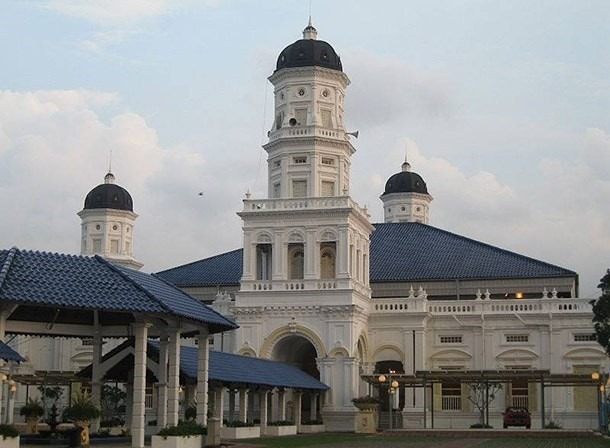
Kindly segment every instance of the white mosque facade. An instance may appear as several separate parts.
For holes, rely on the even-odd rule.
[[[303,415],[323,420],[329,431],[354,431],[358,411],[351,402],[354,397],[372,394],[382,397],[382,413],[393,408],[403,427],[418,428],[433,425],[438,428],[466,428],[479,421],[479,413],[469,398],[473,394],[467,383],[455,379],[469,372],[545,372],[558,375],[587,375],[608,370],[607,356],[594,339],[590,301],[578,297],[578,274],[567,269],[494,247],[435,227],[429,223],[432,198],[422,177],[405,161],[400,171],[389,178],[382,196],[385,223],[373,224],[367,211],[350,196],[350,165],[356,150],[344,124],[344,105],[350,81],[333,46],[317,38],[317,32],[309,23],[302,38],[284,48],[269,79],[274,88],[275,106],[274,120],[264,147],[268,155],[268,197],[246,197],[238,214],[243,222],[243,248],[163,271],[156,275],[217,309],[240,325],[232,332],[213,336],[214,349],[293,363],[331,387],[326,393],[303,401]],[[525,406],[531,411],[535,428],[553,419],[567,428],[598,428],[596,386],[575,386],[566,381],[541,390],[541,383],[507,375],[489,409],[491,426],[502,426],[501,413],[507,406]],[[133,232],[136,216],[129,193],[114,183],[114,176],[109,173],[103,184],[90,191],[82,211],[82,255],[97,254],[136,270],[143,266],[133,257]],[[20,369],[76,371],[89,363],[91,354],[85,340],[23,340],[18,350],[30,360]],[[389,396],[387,386],[374,384],[379,375],[422,378],[428,372],[445,372],[425,388],[404,382]],[[294,402],[288,392],[286,406]]]

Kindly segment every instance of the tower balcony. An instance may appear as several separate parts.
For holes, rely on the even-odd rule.
[[[318,197],[298,198],[282,199],[284,198],[272,199],[243,199],[244,208],[242,213],[266,213],[274,211],[279,211],[317,210],[322,209],[328,210],[353,209],[365,216],[369,216],[367,209],[359,206],[355,201],[348,196],[339,196],[335,197]]]
[[[290,127],[284,127],[268,132],[269,142],[275,141],[281,138],[308,137],[318,137],[334,139],[345,141],[349,141],[350,139],[348,134],[342,130],[335,130],[317,126],[294,126]]]

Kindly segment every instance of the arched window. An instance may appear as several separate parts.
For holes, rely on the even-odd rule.
[[[257,280],[270,281],[272,274],[272,244],[257,244],[256,249],[256,263]]]
[[[335,268],[336,250],[336,243],[332,242],[327,243],[322,243],[320,251],[320,267],[321,279],[334,279],[336,276]]]
[[[304,248],[303,244],[293,244],[288,245],[288,261],[289,265],[288,274],[289,279],[293,280],[300,279],[304,279]]]

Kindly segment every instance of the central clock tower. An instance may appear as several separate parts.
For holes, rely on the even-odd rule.
[[[344,126],[344,102],[349,79],[343,71],[341,59],[329,43],[317,39],[317,32],[310,22],[303,32],[303,37],[285,48],[278,57],[275,70],[269,78],[274,87],[274,119],[264,148],[268,155],[268,197],[260,199],[246,198],[239,216],[243,219],[243,273],[233,312],[235,319],[240,326],[235,335],[235,352],[297,364],[331,388],[324,395],[310,402],[299,402],[311,417],[321,414],[329,430],[354,430],[356,410],[350,400],[365,391],[359,377],[365,371],[368,314],[371,294],[369,283],[369,240],[373,230],[367,210],[359,206],[349,195],[351,157],[356,151]]]

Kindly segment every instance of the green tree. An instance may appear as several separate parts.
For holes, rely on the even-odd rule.
[[[610,269],[607,269],[606,273],[600,280],[598,287],[602,291],[602,295],[596,300],[591,301],[594,315],[593,319],[596,338],[598,342],[605,350],[608,355],[610,355]]]
[[[502,384],[498,383],[490,383],[489,381],[479,380],[468,384],[469,388],[469,394],[468,399],[474,406],[479,413],[479,424],[484,426],[488,423],[485,420],[485,412],[489,406],[496,398],[498,394],[503,388]]]

